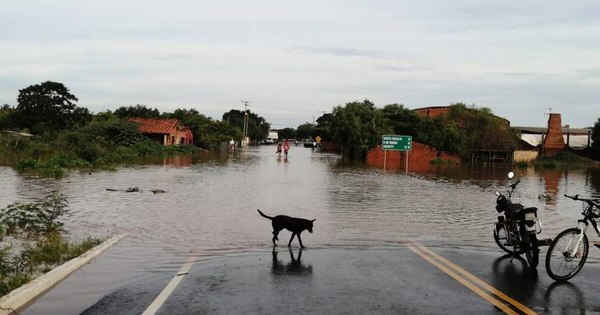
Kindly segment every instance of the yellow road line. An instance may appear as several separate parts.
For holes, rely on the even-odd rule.
[[[531,315],[536,314],[535,312],[519,302],[511,298],[502,292],[467,271],[459,266],[439,255],[435,253],[429,249],[421,245],[417,245],[421,250],[432,256],[461,274],[498,297],[509,303],[525,314]]]
[[[439,262],[434,259],[423,252],[419,248],[412,246],[408,246],[408,248],[450,276],[460,283],[503,311],[507,314],[512,314],[516,315],[519,314],[507,306],[502,302],[473,284],[468,281],[455,272],[451,270]]]

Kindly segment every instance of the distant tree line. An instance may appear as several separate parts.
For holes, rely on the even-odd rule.
[[[311,137],[319,136],[325,141],[332,141],[340,144],[344,155],[356,158],[364,158],[368,150],[380,144],[383,135],[387,134],[410,135],[416,141],[430,146],[438,150],[454,153],[466,158],[470,156],[471,150],[514,150],[518,144],[518,135],[509,126],[508,121],[493,115],[490,109],[470,107],[462,103],[451,104],[447,113],[432,118],[419,116],[416,112],[405,107],[401,104],[390,104],[378,109],[370,100],[350,102],[333,108],[332,113],[327,113],[317,119],[317,125],[305,124],[298,127],[298,134],[301,129],[309,131]]]
[[[245,115],[248,119],[248,135],[253,141],[266,138],[270,126],[263,117],[249,111],[232,110],[223,114],[222,120],[215,120],[200,113],[196,110],[179,108],[172,112],[161,113],[158,109],[139,104],[130,106],[121,106],[113,112],[109,110],[95,114],[90,113],[87,108],[77,106],[78,99],[61,83],[48,81],[19,90],[16,106],[4,105],[0,107],[0,131],[7,130],[31,133],[35,137],[0,137],[0,154],[12,156],[23,169],[43,169],[53,174],[59,174],[62,168],[111,165],[142,157],[192,152],[198,147],[210,150],[218,149],[220,142],[241,141]],[[191,129],[194,137],[194,146],[177,146],[165,147],[151,141],[139,132],[136,124],[129,121],[130,117],[157,118],[175,118]]]
[[[61,83],[48,81],[20,90],[16,108],[6,104],[0,108],[0,130],[16,130],[30,132],[35,135],[56,141],[65,141],[53,147],[76,146],[77,155],[92,163],[104,155],[102,151],[108,148],[114,152],[114,146],[129,148],[136,147],[143,153],[150,154],[148,140],[136,130],[136,126],[126,119],[133,117],[156,118],[176,118],[191,129],[194,136],[194,146],[210,150],[217,149],[221,142],[233,140],[241,141],[246,117],[248,127],[247,134],[253,144],[265,139],[271,126],[264,118],[250,111],[232,110],[223,114],[222,120],[215,120],[200,113],[196,110],[179,108],[172,112],[161,113],[158,109],[139,104],[119,107],[114,112],[108,111],[92,114],[85,108],[76,106],[78,99]],[[441,151],[446,151],[468,157],[472,150],[514,150],[518,144],[518,135],[508,127],[508,121],[493,115],[489,108],[477,108],[460,103],[450,105],[448,113],[433,117],[423,117],[401,104],[390,104],[379,108],[366,99],[335,106],[331,113],[326,113],[316,120],[316,124],[305,123],[297,127],[279,130],[279,137],[301,139],[320,137],[325,141],[332,141],[341,145],[344,155],[356,158],[364,158],[368,150],[380,144],[382,134],[412,135],[414,141],[421,142]],[[6,151],[9,146],[5,143],[0,149]],[[38,148],[31,151],[46,152]],[[596,122],[595,129],[600,128],[600,124]],[[594,137],[598,137],[600,132],[594,132]],[[600,141],[595,141],[593,145],[600,145]],[[10,150],[18,150],[18,145]]]
[[[79,100],[61,83],[48,81],[33,85],[19,91],[17,100],[18,104],[14,108],[6,104],[0,108],[0,130],[14,130],[25,131],[40,136],[59,133],[68,130],[75,130],[85,127],[89,124],[110,122],[128,124],[127,119],[132,117],[153,118],[175,118],[180,120],[183,125],[190,127],[195,139],[195,145],[207,149],[217,148],[220,142],[233,140],[241,141],[245,112],[233,109],[223,115],[222,120],[215,120],[200,113],[194,109],[177,109],[173,112],[165,112],[161,113],[158,109],[139,104],[131,106],[121,106],[113,112],[107,111],[92,115],[87,108],[79,107],[75,103]],[[255,141],[266,137],[270,126],[263,117],[248,111],[248,136]]]

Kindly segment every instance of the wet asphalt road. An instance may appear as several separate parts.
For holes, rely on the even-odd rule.
[[[196,261],[187,272],[179,275],[159,272],[109,292],[98,301],[84,306],[83,314],[142,314],[173,278],[181,278],[179,283],[155,314],[416,314],[467,313],[471,314],[522,313],[541,313],[564,314],[600,311],[600,298],[597,293],[599,276],[598,263],[590,262],[570,283],[556,284],[546,275],[542,260],[537,273],[529,270],[523,260],[510,258],[488,248],[476,249],[445,248],[415,244],[394,244],[389,246],[371,247],[343,247],[309,248],[301,251],[295,246],[290,252],[287,247],[249,253],[233,254]],[[69,308],[69,303],[50,303],[53,294],[68,294],[69,281],[65,281],[24,313],[27,314],[79,314],[83,309]],[[102,272],[102,263],[99,259],[100,266],[89,265],[73,275],[75,281],[81,282],[82,273]]]

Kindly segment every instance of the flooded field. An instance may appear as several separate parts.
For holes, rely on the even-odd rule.
[[[31,200],[57,189],[68,197],[72,215],[64,220],[72,238],[101,237],[124,233],[129,235],[111,255],[115,270],[121,265],[153,272],[174,271],[190,256],[201,256],[224,252],[268,249],[271,245],[271,223],[257,213],[256,208],[269,215],[283,214],[315,220],[313,234],[303,233],[303,242],[308,248],[341,245],[382,245],[406,241],[415,241],[442,246],[479,247],[498,251],[492,237],[492,227],[497,217],[494,191],[505,189],[507,168],[436,167],[420,173],[391,172],[343,161],[339,155],[315,152],[308,148],[292,147],[288,159],[276,156],[274,146],[261,146],[227,154],[168,159],[158,164],[122,168],[115,172],[73,173],[59,180],[22,177],[8,167],[0,167],[0,208],[13,202]],[[544,229],[540,238],[553,237],[566,227],[575,226],[582,204],[563,197],[565,193],[600,198],[600,172],[590,170],[536,172],[532,170],[515,170],[516,176],[522,181],[515,192],[513,201],[538,208]],[[279,244],[286,245],[291,233],[284,231],[279,234]],[[106,191],[110,189],[123,190],[137,186],[141,192]],[[589,255],[599,257],[598,251],[591,250]],[[165,193],[152,193],[162,189]]]

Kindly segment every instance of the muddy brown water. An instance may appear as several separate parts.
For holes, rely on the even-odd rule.
[[[494,191],[505,189],[507,168],[500,165],[492,168],[461,166],[439,166],[415,173],[387,171],[344,160],[337,154],[316,152],[308,148],[291,146],[288,159],[275,155],[275,146],[258,146],[227,154],[204,154],[193,157],[169,158],[159,163],[121,168],[117,171],[74,172],[61,179],[32,178],[19,175],[10,167],[0,166],[0,208],[13,202],[33,200],[57,189],[67,196],[72,214],[65,222],[71,238],[102,237],[124,233],[129,235],[110,256],[117,270],[119,264],[134,266],[154,272],[175,272],[189,256],[271,248],[271,223],[258,215],[256,208],[270,215],[282,214],[316,220],[313,234],[302,233],[303,241],[308,248],[341,245],[371,245],[392,244],[402,241],[416,241],[444,246],[459,246],[497,249],[492,237],[492,227],[497,217]],[[565,193],[600,198],[600,174],[597,170],[545,171],[527,170],[514,170],[521,182],[514,194],[513,201],[538,208],[544,229],[540,238],[553,237],[564,228],[576,225],[582,204],[563,197]],[[287,243],[290,233],[282,232],[279,237],[282,245]],[[123,190],[137,186],[141,192],[106,191],[110,189]],[[599,251],[590,250],[591,257],[600,257]],[[165,190],[155,194],[150,190]]]

